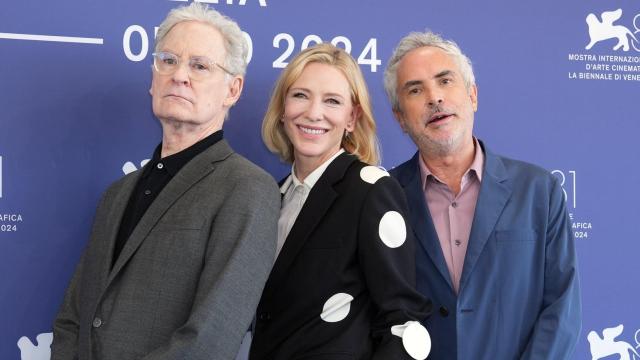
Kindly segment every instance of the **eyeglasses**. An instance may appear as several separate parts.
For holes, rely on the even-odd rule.
[[[207,78],[213,74],[215,65],[230,75],[234,75],[234,74],[216,62],[206,57],[191,57],[188,62],[189,76],[195,80],[199,80]],[[166,75],[172,75],[180,66],[181,60],[177,55],[167,52],[157,52],[152,54],[154,57],[153,67],[159,74]]]

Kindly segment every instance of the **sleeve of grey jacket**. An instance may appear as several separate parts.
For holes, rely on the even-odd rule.
[[[65,294],[64,300],[54,321],[53,328],[54,339],[52,345],[51,360],[73,360],[78,359],[79,312],[77,307],[78,303],[78,298],[77,284],[79,284],[79,278],[82,273],[83,256],[78,264],[69,286]]]
[[[51,346],[51,360],[74,360],[78,359],[78,343],[80,316],[79,284],[83,275],[83,269],[88,246],[84,251],[66,291],[65,296],[54,321],[53,328],[53,342]],[[95,218],[97,219],[105,213],[106,200],[109,196],[109,191],[106,191],[103,195],[97,208]],[[101,226],[94,219],[93,230],[91,231],[96,231],[96,227]]]
[[[220,239],[226,239],[225,243],[233,244],[223,265],[205,260],[192,310],[187,322],[172,334],[170,342],[144,357],[145,360],[205,359],[210,360],[232,360],[239,349],[243,337],[250,325],[274,259],[280,203],[280,195],[274,180],[264,172],[252,172],[238,179],[228,179],[236,184],[227,196],[220,210],[211,223],[209,244],[207,248],[207,259],[211,259],[211,255]]]

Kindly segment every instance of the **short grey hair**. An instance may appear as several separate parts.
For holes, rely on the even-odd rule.
[[[187,21],[198,21],[210,25],[220,32],[224,40],[226,53],[224,65],[229,71],[235,75],[243,75],[246,73],[248,49],[248,45],[239,26],[235,21],[202,3],[193,2],[188,6],[184,6],[172,9],[160,25],[157,32],[156,39],[155,50],[157,52],[164,39],[173,27],[179,23]]]
[[[442,39],[441,35],[428,31],[422,32],[412,32],[403,38],[395,49],[391,58],[388,63],[384,73],[384,88],[391,103],[394,111],[400,111],[397,90],[397,68],[399,63],[407,53],[417,48],[430,46],[439,48],[452,57],[454,61],[458,66],[467,90],[473,85],[475,85],[475,77],[470,59],[465,55],[454,41]]]

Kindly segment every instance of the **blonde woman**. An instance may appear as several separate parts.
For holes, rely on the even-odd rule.
[[[406,202],[401,188],[386,172],[375,166],[379,163],[379,150],[368,92],[360,69],[351,56],[344,51],[329,44],[321,44],[301,52],[285,69],[276,84],[263,124],[263,138],[268,148],[292,165],[292,172],[281,183],[282,205],[278,228],[277,257],[259,304],[250,360],[271,359],[424,359],[429,350],[428,334],[420,324],[430,312],[431,303],[415,291],[414,238],[406,220]]]

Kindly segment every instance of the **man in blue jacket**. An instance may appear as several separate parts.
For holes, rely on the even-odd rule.
[[[537,166],[499,156],[491,152],[472,132],[475,112],[477,108],[477,90],[470,61],[454,42],[442,39],[439,35],[428,32],[410,34],[401,40],[388,64],[384,77],[385,88],[400,126],[419,148],[414,157],[391,171],[403,187],[410,206],[411,223],[420,245],[416,254],[418,290],[432,299],[437,313],[425,322],[433,343],[430,359],[568,359],[573,352],[581,327],[581,306],[574,240],[561,186],[555,177]]]

